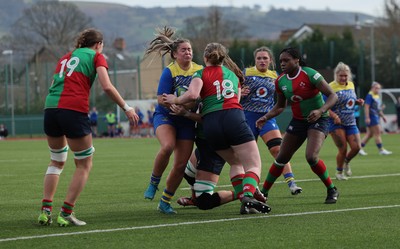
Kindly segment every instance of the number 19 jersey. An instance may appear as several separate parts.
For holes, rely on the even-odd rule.
[[[203,86],[200,95],[201,96],[203,105],[201,113],[204,115],[211,112],[228,109],[242,109],[242,107],[238,101],[239,81],[237,76],[233,72],[227,68],[223,66],[209,66],[205,68],[196,72],[193,76],[193,78],[201,78],[203,82]]]
[[[89,113],[89,99],[90,89],[97,75],[96,70],[97,67],[103,66],[108,69],[107,63],[103,55],[89,48],[78,48],[73,51],[68,53],[61,58],[58,63],[53,76],[53,82],[49,90],[45,103],[45,109],[50,108],[59,108],[72,110],[85,113]]]

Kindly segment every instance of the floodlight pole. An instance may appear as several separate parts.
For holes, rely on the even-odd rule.
[[[5,50],[1,53],[4,55],[10,55],[10,76],[11,94],[11,126],[12,136],[15,136],[15,126],[14,107],[14,90],[13,71],[13,50]]]
[[[371,79],[373,83],[375,80],[375,47],[374,30],[374,24],[373,22],[370,28],[371,32]]]

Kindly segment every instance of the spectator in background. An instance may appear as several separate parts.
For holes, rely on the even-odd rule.
[[[121,123],[119,121],[115,128],[115,135],[118,137],[123,137],[124,133],[124,129]]]
[[[397,133],[400,133],[400,97],[398,97],[398,101],[396,105],[395,104],[397,119]]]
[[[148,120],[146,125],[147,127],[147,137],[150,137],[154,136],[153,122],[154,118],[153,119],[155,109],[155,105],[153,105],[152,104],[151,109],[147,110]]]
[[[370,138],[374,137],[376,145],[379,151],[379,155],[389,155],[393,152],[384,149],[382,142],[380,126],[380,118],[382,118],[384,122],[386,122],[386,118],[383,112],[382,108],[382,104],[380,96],[381,84],[377,82],[373,82],[370,90],[365,99],[364,111],[365,117],[365,123],[367,127],[367,131],[366,134],[362,140],[361,143],[362,148],[359,152],[360,155],[366,156],[367,154],[363,149],[369,140]]]
[[[97,137],[97,131],[98,117],[98,113],[96,109],[96,106],[95,108],[94,106],[89,114],[90,124],[92,132],[92,136],[94,137]]]
[[[136,137],[141,137],[141,130],[143,127],[144,114],[141,111],[138,107],[135,107],[135,111],[139,117],[138,125],[136,126],[131,126],[131,130],[130,131],[132,136],[132,129],[133,131],[133,136]]]
[[[111,110],[105,115],[105,119],[107,123],[107,127],[108,135],[109,137],[113,137],[115,133],[116,117],[115,112],[114,114]]]
[[[8,131],[7,127],[3,124],[0,124],[0,140],[3,139],[5,139],[8,135]]]

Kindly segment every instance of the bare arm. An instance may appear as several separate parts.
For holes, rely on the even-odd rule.
[[[311,111],[308,117],[307,116],[307,121],[312,123],[315,122],[321,117],[322,113],[323,113],[327,111],[337,102],[338,98],[336,94],[325,80],[322,80],[317,86],[321,93],[328,97],[327,98],[324,104],[318,109]]]
[[[369,110],[370,106],[369,104],[365,104],[364,107],[364,114],[365,118],[365,122],[368,126],[370,123],[370,119]]]
[[[183,106],[182,105],[178,105],[172,104],[170,107],[171,112],[170,114],[172,115],[183,116],[196,122],[202,122],[202,117],[200,114],[189,111]]]
[[[259,119],[256,121],[256,125],[259,129],[260,128],[270,119],[275,117],[279,115],[283,112],[287,105],[287,101],[284,95],[282,94],[277,94],[277,101],[273,108],[267,113]]]
[[[331,110],[329,110],[329,115],[333,120],[335,125],[336,124],[340,124],[341,122],[341,120],[337,114]]]
[[[107,69],[104,67],[97,67],[96,69],[98,76],[99,81],[102,88],[105,93],[119,106],[123,109],[127,117],[132,123],[137,124],[139,118],[135,111],[132,107],[128,106],[117,90],[111,82],[107,72]]]
[[[164,105],[167,104],[181,104],[181,105],[185,104],[192,103],[198,99],[200,95],[200,91],[201,91],[203,85],[203,81],[199,78],[193,78],[191,82],[187,91],[182,95],[178,97],[172,94],[163,94],[162,98]]]

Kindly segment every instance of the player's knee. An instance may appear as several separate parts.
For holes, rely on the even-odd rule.
[[[221,199],[218,193],[213,193],[212,195],[208,193],[203,193],[198,197],[196,199],[197,205],[199,209],[203,210],[207,210],[220,206],[221,202]]]
[[[318,155],[315,153],[309,153],[311,154],[306,154],[306,159],[309,165],[315,165],[318,161]]]
[[[196,167],[194,166],[190,160],[189,160],[186,165],[185,172],[185,174],[193,178],[195,178],[197,171]]]
[[[80,151],[76,151],[72,152],[74,153],[74,158],[78,160],[82,160],[92,156],[95,151],[95,149],[92,145],[90,148]]]
[[[68,145],[66,145],[66,146],[60,149],[55,149],[49,148],[50,150],[50,156],[51,160],[57,162],[57,166],[63,166],[67,159],[68,153]]]
[[[271,151],[272,149],[273,148],[281,145],[282,141],[282,138],[276,138],[269,140],[266,144],[269,150]]]
[[[164,156],[168,156],[172,154],[174,150],[175,146],[175,144],[173,143],[167,143],[169,144],[162,145],[161,149],[160,150],[160,154],[161,152]]]
[[[184,177],[187,182],[189,185],[193,186],[195,182],[195,177],[189,176],[186,172],[186,170],[184,176]]]

